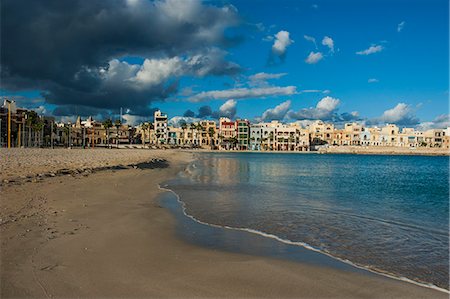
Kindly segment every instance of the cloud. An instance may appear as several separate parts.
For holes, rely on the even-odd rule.
[[[368,55],[383,51],[381,50],[384,50],[384,47],[380,45],[372,45],[367,49],[360,51],[356,52],[357,55]]]
[[[237,110],[236,105],[237,107],[237,101],[231,99],[227,101],[222,105],[220,106],[218,116],[221,117],[227,117],[231,119],[235,117]]]
[[[287,49],[294,41],[290,39],[290,33],[287,31],[281,30],[283,31],[279,31],[275,36],[275,40],[274,43],[272,47],[272,52],[276,55],[282,57],[284,57],[286,53]]]
[[[398,103],[396,106],[383,112],[383,113],[380,117],[372,119],[367,122],[370,124],[381,124],[390,123],[399,125],[404,126],[414,126],[419,123],[419,119],[415,116],[414,111],[411,106],[404,103]]]
[[[426,122],[422,122],[417,125],[417,129],[423,131],[429,130],[432,129],[444,129],[450,127],[450,115],[448,114],[443,114],[438,116],[432,121]]]
[[[213,111],[211,107],[207,105],[202,106],[198,109],[198,113],[196,115],[193,111],[189,110],[188,110],[184,113],[183,117],[187,117],[199,119],[204,119],[209,118],[218,119],[222,117],[234,118],[236,114],[237,110],[237,101],[230,99],[220,106],[218,111]]]
[[[268,87],[244,88],[239,88],[223,90],[204,91],[188,98],[188,101],[195,102],[199,102],[211,100],[230,99],[230,98],[237,99],[242,99],[264,97],[284,95],[289,95],[296,94],[297,90],[295,86],[288,86],[284,87],[274,86],[270,86]]]
[[[191,110],[189,109],[182,115],[185,117],[195,117],[195,113]]]
[[[406,23],[407,22],[403,21],[397,25],[397,32],[401,32],[403,30]]]
[[[330,120],[340,104],[340,100],[333,98],[329,96],[326,96],[317,103],[316,107],[304,108],[297,112],[291,111],[289,112],[288,116],[293,119],[315,119]]]
[[[304,35],[304,39],[313,43],[316,49],[318,48],[317,46],[316,39],[313,37],[306,35]]]
[[[249,76],[250,84],[252,86],[256,86],[267,85],[267,81],[273,79],[278,79],[288,74],[286,73],[269,73],[262,72]]]
[[[201,119],[193,117],[178,116],[174,116],[176,117],[172,117],[168,122],[170,126],[171,125],[175,127],[180,127],[183,123],[187,124],[194,123],[201,121]]]
[[[368,83],[375,83],[379,82],[379,80],[375,78],[369,78],[368,81]]]
[[[338,113],[338,108],[341,102],[339,99],[333,98],[329,96],[326,96],[317,103],[315,107],[305,108],[295,111],[291,110],[287,113],[287,117],[294,120],[316,120],[331,121],[337,123],[353,121],[361,120],[357,111],[349,112],[342,113]]]
[[[226,52],[220,48],[232,46],[241,41],[242,37],[225,34],[226,29],[240,25],[240,18],[235,8],[231,5],[219,7],[196,0],[188,1],[169,0],[151,1],[90,1],[78,0],[57,2],[50,0],[35,1],[15,0],[0,1],[2,16],[1,36],[3,41],[0,62],[1,88],[5,90],[40,90],[47,103],[59,106],[76,106],[94,110],[98,108],[116,110],[120,107],[128,107],[135,113],[144,113],[151,103],[163,100],[177,91],[178,76],[193,75],[198,76],[235,74],[239,66],[225,60]],[[144,65],[125,64],[123,58],[128,56],[141,57],[144,61]],[[64,109],[69,113],[75,112]]]
[[[152,86],[158,86],[165,83],[171,78],[183,76],[193,76],[202,77],[208,75],[233,75],[240,72],[240,66],[234,63],[225,61],[226,52],[216,48],[211,48],[203,51],[203,52],[184,59],[177,56],[169,58],[157,58],[145,59],[142,65],[133,65],[114,59],[109,62],[109,66],[99,70],[100,75],[106,85],[109,83],[115,85],[125,84],[129,87],[133,87],[137,89],[147,89]],[[91,73],[96,70],[90,70]]]
[[[292,101],[288,100],[284,102],[283,102],[275,107],[273,108],[268,109],[264,111],[261,117],[260,119],[258,120],[263,121],[282,120],[285,117],[291,106],[291,102]]]
[[[201,106],[198,110],[197,118],[206,118],[213,115],[213,112],[211,107],[207,105],[203,106]]]
[[[315,64],[319,62],[319,61],[323,59],[323,56],[321,52],[310,52],[310,53],[306,59],[305,60],[306,63],[309,64]]]
[[[317,110],[328,111],[333,111],[339,106],[340,102],[340,100],[328,96],[321,99],[316,106]]]
[[[128,125],[133,126],[137,125],[145,121],[149,121],[149,117],[136,115],[126,114],[122,115],[122,116],[125,121],[123,122]]]
[[[272,35],[269,35],[265,36],[262,40],[266,42],[270,42],[274,40],[274,37]]]
[[[333,39],[327,36],[325,36],[322,41],[322,45],[327,46],[330,50],[330,52],[334,52],[334,43]]]

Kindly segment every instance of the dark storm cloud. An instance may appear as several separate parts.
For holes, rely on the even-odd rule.
[[[224,35],[226,28],[238,25],[240,19],[233,6],[218,7],[203,4],[199,1],[133,1],[73,0],[69,1],[51,0],[30,1],[20,0],[2,0],[0,4],[1,18],[1,50],[0,62],[1,88],[9,90],[40,89],[47,102],[58,105],[79,105],[85,107],[116,109],[122,106],[129,108],[137,113],[155,101],[164,99],[177,90],[177,82],[172,78],[184,75],[230,75],[241,71],[239,66],[224,59],[226,52],[217,48],[231,46],[241,39]],[[181,57],[185,68],[189,66],[187,73],[172,73],[169,78],[163,77],[149,85],[144,81],[138,87],[129,75],[119,80],[107,81],[104,76],[112,76],[109,72],[111,60],[126,56],[135,56],[158,59],[162,58]],[[137,66],[126,65],[116,71],[138,74]]]
[[[210,106],[204,105],[206,106],[201,106],[198,110],[197,118],[204,118],[212,116],[213,112]]]
[[[221,117],[227,117],[232,119],[236,116],[237,110],[236,106],[237,102],[234,100],[228,100],[222,105],[221,105],[217,111],[214,111],[210,106],[206,105],[202,106],[198,109],[198,113],[196,115],[192,110],[188,110],[182,115],[185,117],[193,117],[201,119],[205,119],[207,118],[214,119],[218,119]]]
[[[195,117],[195,112],[191,111],[193,110],[188,109],[183,115],[183,117]]]

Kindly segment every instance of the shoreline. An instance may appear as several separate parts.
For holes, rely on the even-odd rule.
[[[341,263],[352,268],[351,271],[360,272],[357,270],[362,270],[366,275],[370,273],[376,275],[422,287],[438,291],[446,294],[450,294],[450,291],[430,283],[423,282],[419,282],[403,276],[398,276],[394,274],[377,269],[373,269],[360,265],[354,263],[349,260],[340,258],[329,253],[323,251],[303,242],[295,241],[284,239],[272,234],[249,228],[238,228],[229,226],[225,226],[204,222],[191,215],[186,212],[186,204],[181,199],[179,195],[174,191],[168,188],[160,186],[160,189],[173,194],[181,209],[184,216],[197,223],[208,227],[241,232],[258,235],[259,236],[270,239],[275,242],[279,242],[289,246],[290,245],[299,247],[327,257],[339,263]],[[287,257],[278,257],[279,259],[283,259],[298,262]],[[331,267],[342,268],[342,265],[335,265]],[[259,254],[262,256],[271,256],[269,255]],[[225,248],[221,250],[227,251]],[[219,245],[219,250],[221,249]],[[318,262],[319,266],[320,262]]]
[[[9,184],[2,186],[1,218],[11,214],[15,220],[0,225],[2,238],[1,249],[1,297],[8,297],[165,297],[174,298],[197,297],[209,298],[216,297],[347,297],[368,297],[375,298],[448,297],[443,292],[381,277],[373,277],[322,267],[258,256],[214,250],[190,244],[180,239],[176,232],[176,218],[155,202],[163,190],[158,190],[158,185],[175,176],[192,158],[192,153],[176,151],[163,151],[158,158],[167,159],[170,165],[166,168],[109,170],[101,171],[84,176],[67,175],[58,177],[46,178],[36,183],[26,182],[22,185]]]
[[[398,156],[439,156],[450,157],[450,150],[442,149],[420,150],[412,150],[408,148],[367,148],[355,147],[347,146],[349,147],[333,148],[328,148],[320,149],[316,151],[279,151],[235,150],[220,150],[198,149],[192,150],[192,152],[224,153],[244,153],[267,154],[296,154],[307,155],[322,154],[326,155],[328,154],[335,155],[333,154],[344,155],[375,155]]]

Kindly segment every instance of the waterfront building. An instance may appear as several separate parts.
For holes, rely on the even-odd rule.
[[[237,133],[237,149],[240,150],[248,150],[249,148],[249,144],[250,134],[249,130],[250,126],[250,122],[246,119],[239,119],[237,120],[236,121],[236,125],[235,125]]]
[[[424,132],[424,143],[425,141],[427,147],[442,147],[445,134],[445,133],[444,129],[432,129]]]
[[[168,118],[167,114],[163,113],[159,110],[154,111],[154,125],[156,144],[164,144],[167,142],[168,136]]]
[[[349,145],[360,145],[361,142],[360,137],[362,130],[362,125],[354,122],[352,123],[346,123],[344,128],[345,136],[346,143]]]
[[[234,149],[237,141],[236,134],[236,123],[232,121],[228,118],[221,117],[219,120],[219,137],[220,141],[219,145],[219,149],[225,150]]]
[[[167,131],[168,136],[167,143],[169,145],[175,145],[179,146],[183,145],[184,130],[181,128],[172,127],[168,127]]]
[[[259,124],[251,124],[249,130],[250,130],[249,149],[253,151],[261,151],[262,135],[264,126],[265,125],[261,123]]]
[[[360,145],[365,146],[370,146],[371,140],[371,131],[366,128],[362,127],[361,129],[360,138]]]
[[[199,132],[200,136],[200,144],[203,148],[207,148],[214,149],[219,145],[218,131],[216,127],[216,122],[211,120],[204,120],[199,123],[200,124],[199,128],[201,131]]]

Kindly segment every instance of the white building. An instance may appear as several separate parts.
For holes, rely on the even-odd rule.
[[[159,110],[154,111],[154,128],[156,140],[157,145],[158,144],[164,144],[167,142],[168,138],[168,118],[167,114],[163,113]]]

